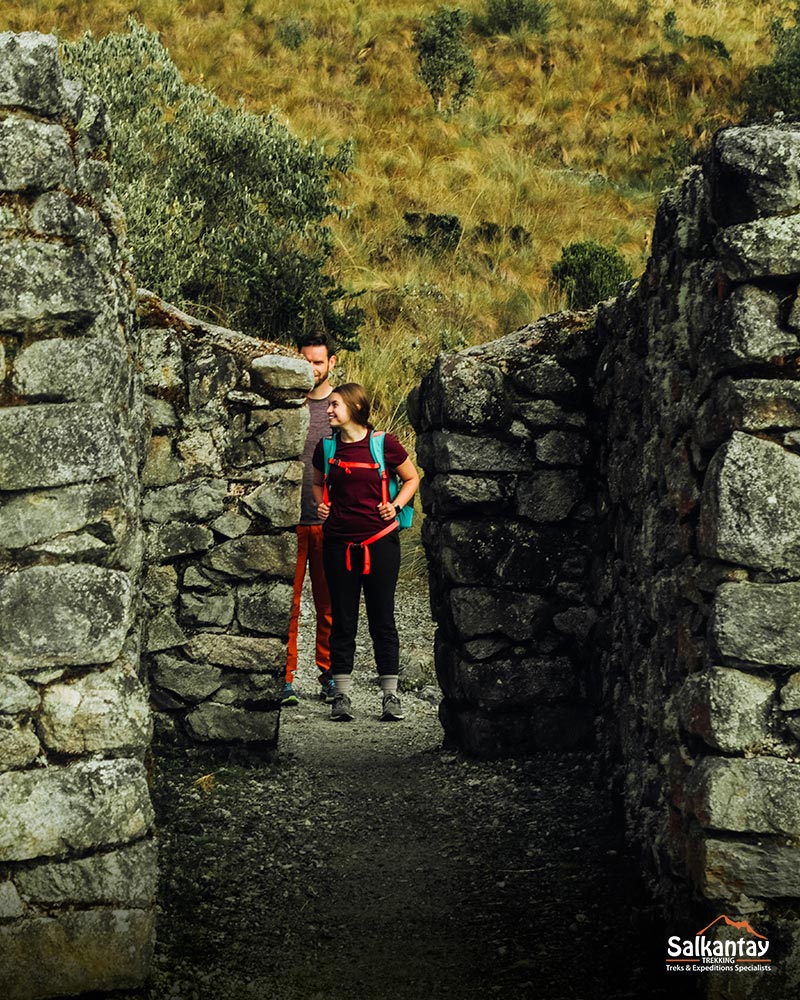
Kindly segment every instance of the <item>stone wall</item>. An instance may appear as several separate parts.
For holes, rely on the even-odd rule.
[[[794,918],[800,895],[798,839],[800,835],[800,701],[794,696],[800,681],[800,417],[798,280],[800,276],[800,127],[776,122],[770,125],[720,131],[706,164],[691,169],[660,204],[649,265],[639,287],[599,313],[598,330],[604,347],[597,366],[596,399],[607,434],[599,459],[605,555],[595,579],[598,615],[608,625],[599,636],[603,746],[624,797],[630,830],[642,847],[659,893],[680,913],[689,885],[704,917],[734,910],[771,938],[778,968],[768,977],[711,977],[711,996],[794,996],[800,983],[800,936]]]
[[[145,292],[138,297],[141,324],[140,361],[151,435],[142,475],[142,514],[146,539],[144,592],[148,609],[147,656],[158,743],[176,747],[198,742],[261,753],[276,749],[296,554],[295,526],[299,520],[302,465],[297,459],[307,434],[308,412],[304,398],[314,382],[309,364],[292,351],[199,322]]]
[[[55,38],[34,34],[0,35],[0,956],[0,997],[24,1000],[140,986],[148,975],[154,940],[156,854],[146,768],[154,727],[159,748],[197,746],[262,756],[276,749],[296,551],[302,466],[297,460],[308,428],[305,397],[313,382],[310,365],[285,348],[202,323],[145,292],[136,292],[124,246],[124,220],[109,187],[107,127],[101,104],[62,76]]]
[[[140,669],[139,581],[143,544],[139,521],[138,471],[144,424],[133,377],[135,346],[133,283],[126,268],[119,208],[108,190],[105,120],[95,101],[63,79],[53,37],[5,34],[0,36],[0,950],[0,994],[7,1000],[136,986],[147,972],[153,940],[156,861],[144,757],[153,728]]]
[[[800,125],[771,123],[719,132],[706,163],[689,170],[659,206],[651,259],[643,279],[593,314],[550,317],[492,344],[441,358],[410,402],[425,474],[426,542],[433,580],[433,607],[438,621],[437,668],[444,692],[442,719],[449,738],[471,752],[492,753],[574,745],[587,730],[583,713],[593,705],[599,749],[624,806],[629,832],[653,887],[670,911],[672,932],[688,938],[721,913],[742,917],[770,938],[775,969],[769,976],[710,976],[709,996],[795,996],[800,982],[798,843],[800,836],[800,316]]]
[[[418,433],[416,454],[423,469],[422,499],[426,514],[423,539],[429,556],[432,606],[438,625],[436,643],[437,672],[444,696],[439,712],[449,740],[479,755],[583,746],[591,742],[594,713],[587,684],[585,639],[595,620],[587,587],[595,528],[590,379],[596,358],[595,333],[584,316],[546,318],[496,342],[441,357],[409,401],[409,413]]]

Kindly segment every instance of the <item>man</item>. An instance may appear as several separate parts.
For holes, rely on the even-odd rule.
[[[309,429],[302,457],[304,465],[300,522],[297,528],[298,548],[294,587],[294,596],[290,622],[284,694],[281,702],[285,705],[297,705],[298,699],[293,684],[298,662],[298,632],[301,598],[307,566],[309,572],[316,615],[316,647],[315,656],[321,686],[320,699],[333,701],[334,687],[330,672],[329,640],[331,624],[331,612],[330,599],[322,562],[322,525],[312,491],[313,477],[312,455],[317,442],[331,433],[327,415],[328,397],[333,390],[329,377],[336,364],[335,347],[330,337],[323,333],[306,335],[299,343],[300,354],[313,366],[314,386],[308,395],[306,403],[310,413]]]

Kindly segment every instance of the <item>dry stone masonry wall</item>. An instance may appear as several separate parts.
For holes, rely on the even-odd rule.
[[[659,207],[652,257],[644,277],[594,314],[550,317],[491,345],[440,358],[411,405],[426,474],[427,544],[439,630],[437,666],[444,693],[442,716],[448,736],[467,749],[484,753],[577,743],[587,732],[576,693],[594,706],[598,740],[654,888],[671,910],[674,932],[687,938],[723,912],[744,917],[770,938],[774,968],[770,976],[710,976],[706,985],[712,997],[795,996],[800,986],[800,864],[800,175],[800,124],[779,122],[720,131],[705,165],[691,168]]]
[[[302,467],[298,461],[307,429],[306,393],[313,383],[310,365],[285,348],[201,323],[145,292],[136,292],[124,246],[122,212],[109,189],[107,126],[101,105],[62,75],[54,37],[0,34],[0,957],[0,995],[6,1000],[31,1000],[140,986],[148,975],[154,940],[156,854],[147,775],[154,724],[160,747],[193,745],[261,756],[276,748],[294,569]]]
[[[484,755],[524,750],[566,749],[591,743],[594,716],[583,667],[585,639],[595,620],[587,588],[594,535],[594,472],[591,459],[590,380],[596,353],[591,326],[578,316],[545,320],[492,343],[441,358],[410,399],[409,413],[418,432],[417,455],[426,472],[421,495],[427,514],[423,534],[431,566],[432,605],[438,624],[436,647],[437,672],[444,695],[440,713],[448,738],[471,752]]]
[[[276,747],[296,555],[295,526],[299,520],[302,465],[297,459],[304,444],[309,419],[305,399],[313,381],[310,365],[291,351],[196,321],[144,292],[138,297],[141,323],[140,359],[151,434],[142,474],[146,572],[143,588],[148,610],[147,654],[158,743],[172,746],[199,743],[261,753]]]
[[[603,741],[624,793],[631,830],[646,850],[660,891],[680,907],[688,883],[710,917],[733,908],[770,936],[776,968],[770,977],[712,978],[712,996],[794,996],[800,982],[800,937],[795,919],[800,889],[800,737],[798,689],[800,661],[800,414],[798,281],[800,272],[800,125],[776,123],[720,131],[705,165],[692,168],[660,205],[649,265],[639,288],[599,315],[602,350],[597,369],[597,403],[607,430],[600,457],[606,563],[595,578],[599,619],[608,623],[601,644]]]
[[[54,38],[3,34],[0,38],[0,950],[0,995],[10,1000],[136,985],[147,972],[153,940],[156,861],[144,758],[153,729],[145,686],[140,675],[139,581],[143,544],[139,521],[139,458],[143,442],[143,414],[134,389],[134,292],[123,249],[120,211],[108,188],[105,120],[96,102],[62,77]]]

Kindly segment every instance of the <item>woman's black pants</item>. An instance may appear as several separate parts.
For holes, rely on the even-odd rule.
[[[325,538],[323,545],[323,562],[331,600],[332,624],[330,638],[331,674],[350,674],[353,668],[359,612],[360,596],[362,589],[377,668],[379,675],[397,675],[399,667],[399,643],[394,614],[395,594],[400,564],[400,544],[397,531],[370,544],[370,574],[364,575],[364,551],[355,544],[350,549],[351,569],[347,569],[347,542]]]

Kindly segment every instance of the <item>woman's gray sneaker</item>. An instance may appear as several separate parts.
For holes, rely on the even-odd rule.
[[[331,719],[335,721],[349,721],[353,719],[352,707],[350,698],[345,694],[341,693],[337,693],[333,699],[331,711]]]
[[[399,697],[396,694],[388,693],[383,696],[381,721],[398,721],[404,718]]]

